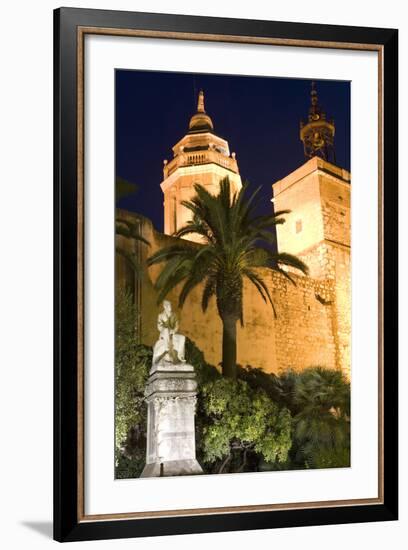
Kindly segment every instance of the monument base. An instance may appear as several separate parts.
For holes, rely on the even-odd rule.
[[[197,383],[193,366],[185,362],[176,364],[163,362],[152,366],[145,390],[145,398],[148,410],[147,433],[146,465],[140,477],[152,477],[194,475],[203,473],[202,469],[196,459],[195,440],[195,413],[197,397]]]
[[[146,465],[140,477],[162,477],[186,475],[193,475],[202,474],[203,470],[196,459],[187,459],[183,460],[176,460],[159,463],[157,462]]]

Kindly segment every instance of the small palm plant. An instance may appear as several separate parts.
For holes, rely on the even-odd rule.
[[[285,270],[284,266],[295,268],[307,274],[307,266],[299,259],[291,254],[273,252],[275,240],[274,225],[284,223],[283,215],[288,211],[283,211],[268,215],[257,215],[255,211],[257,198],[260,188],[248,197],[248,188],[245,184],[238,193],[232,193],[229,178],[220,181],[220,189],[217,195],[210,194],[203,186],[195,184],[196,195],[189,201],[182,201],[183,206],[192,212],[192,220],[173,234],[176,238],[193,234],[200,235],[201,245],[183,239],[170,246],[160,249],[147,260],[148,265],[165,264],[156,282],[159,304],[176,285],[183,283],[179,295],[179,307],[182,307],[191,291],[198,285],[203,284],[202,301],[202,311],[206,311],[210,300],[214,295],[223,327],[222,352],[222,370],[224,376],[236,378],[236,330],[238,320],[243,327],[243,289],[244,279],[248,279],[256,288],[265,303],[269,303],[275,315],[276,313],[270,292],[259,268],[264,268],[279,272],[295,284],[293,277]]]
[[[294,424],[293,443],[292,453],[296,461],[304,462],[307,467],[317,468],[334,467],[345,467],[350,465],[350,385],[340,370],[317,367],[311,367],[300,373],[289,373],[289,377],[283,380],[285,386],[289,380],[289,407],[293,415]]]

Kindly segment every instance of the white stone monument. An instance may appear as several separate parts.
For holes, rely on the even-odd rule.
[[[178,320],[169,301],[163,301],[163,310],[158,317],[158,328],[160,336],[154,347],[152,365],[145,391],[145,396],[148,408],[146,465],[140,477],[150,477],[201,474],[203,470],[196,459],[195,448],[195,422],[196,394],[197,384],[193,367],[185,362],[185,337],[178,333]]]

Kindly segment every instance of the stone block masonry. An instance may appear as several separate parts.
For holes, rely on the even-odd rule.
[[[237,338],[238,364],[261,368],[267,372],[277,372],[290,368],[300,370],[306,367],[318,365],[329,368],[339,368],[349,373],[349,330],[347,322],[340,327],[338,309],[338,291],[335,276],[323,278],[292,275],[296,282],[296,286],[279,273],[261,269],[261,274],[266,280],[272,296],[277,314],[276,319],[270,305],[266,305],[253,285],[246,280],[244,288],[244,328],[238,325]],[[222,325],[213,299],[206,313],[201,310],[202,287],[197,287],[188,298],[181,313],[177,311],[178,289],[169,294],[169,298],[180,317],[180,331],[193,341],[204,352],[206,360],[217,367],[221,362]],[[142,279],[136,282],[125,268],[123,258],[117,257],[117,280],[134,285],[136,306],[141,318],[140,341],[148,345],[153,345],[157,337],[156,319],[161,306],[156,303],[158,297],[153,285],[162,267],[155,266],[147,270]],[[120,237],[122,246],[137,248],[141,262],[160,248],[173,242],[174,238],[156,232],[149,220],[121,211],[122,216],[138,220],[143,235],[150,243],[150,247]],[[326,251],[323,247],[321,253],[324,262],[331,262],[330,257],[326,258]],[[348,295],[347,282],[343,290],[346,301]]]

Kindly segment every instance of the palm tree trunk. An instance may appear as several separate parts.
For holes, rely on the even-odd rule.
[[[237,353],[236,328],[237,320],[232,316],[226,316],[222,318],[223,326],[222,355],[222,372],[223,376],[236,379],[236,359]]]

